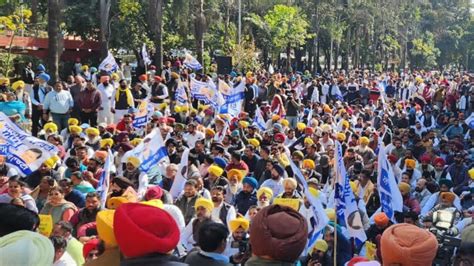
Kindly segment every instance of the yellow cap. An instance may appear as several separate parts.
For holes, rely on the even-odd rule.
[[[78,119],[74,118],[69,118],[68,120],[68,124],[69,126],[74,125],[78,125],[79,123]]]
[[[71,125],[70,127],[69,125],[69,130],[71,133],[80,134],[82,132],[82,128],[79,126],[75,125]]]
[[[234,169],[229,170],[227,174],[228,179],[229,179],[234,176],[238,179],[239,182],[241,182],[244,177],[245,173],[245,171],[239,170],[234,168]]]
[[[49,168],[54,168],[55,164],[59,161],[60,158],[59,157],[55,155],[56,156],[53,156],[44,161],[43,164]]]
[[[308,189],[310,193],[313,197],[318,198],[320,194],[320,191],[315,188],[311,187],[308,188]]]
[[[270,188],[266,187],[262,187],[257,190],[257,199],[258,199],[264,194],[266,195],[269,200],[273,198],[273,192]]]
[[[248,143],[253,146],[256,147],[256,148],[260,146],[260,142],[259,140],[255,138],[250,138],[252,139],[248,139]]]
[[[58,131],[58,128],[56,124],[52,122],[49,122],[45,124],[43,128],[46,131],[54,132],[53,133]]]
[[[306,137],[304,140],[304,144],[313,145],[314,143],[314,142],[310,137]]]
[[[289,121],[286,119],[281,119],[280,122],[280,124],[286,127],[290,126],[289,125]]]
[[[126,197],[122,196],[118,196],[116,197],[112,197],[107,200],[107,204],[106,204],[108,209],[117,209],[120,205],[125,203],[129,203],[131,201]]]
[[[359,140],[360,144],[367,145],[368,145],[370,141],[369,138],[365,137],[361,137]]]
[[[313,248],[311,253],[312,253],[317,250],[324,252],[326,252],[328,249],[328,245],[326,241],[322,239],[318,239],[315,244]]]
[[[296,126],[299,131],[303,131],[306,127],[306,124],[302,123],[303,122],[298,122]]]
[[[87,135],[91,135],[98,136],[100,133],[98,129],[93,127],[90,127],[86,129],[86,133]]]
[[[344,141],[345,141],[346,137],[347,136],[343,133],[340,132],[336,134],[336,139],[341,142]]]
[[[104,139],[100,140],[100,147],[103,148],[107,145],[110,147],[112,147],[114,143],[113,139],[109,138]]]
[[[408,183],[402,182],[401,183],[400,181],[399,186],[400,191],[404,193],[404,194],[408,194],[410,192],[411,188],[411,187]]]
[[[357,185],[354,181],[350,181],[350,186],[353,193],[356,193],[357,189]]]
[[[330,221],[335,221],[336,215],[336,214],[335,210],[331,208],[326,208],[328,209],[325,209],[326,214]]]
[[[132,165],[136,168],[138,168],[139,167],[141,162],[140,163],[140,159],[134,156],[131,156],[127,158],[127,163],[133,164]]]
[[[144,139],[140,138],[134,138],[134,139],[130,141],[130,144],[135,147],[139,145],[142,141]]]
[[[102,210],[97,213],[96,220],[96,227],[99,238],[104,241],[107,247],[116,247],[117,245],[113,229],[113,226],[115,210]]]
[[[273,114],[272,117],[272,121],[278,121],[280,118],[280,116],[275,114]]]
[[[152,199],[152,200],[140,202],[142,204],[143,204],[155,207],[162,209],[164,208],[164,206],[163,202],[159,199]]]
[[[212,128],[206,128],[205,131],[206,135],[213,136],[215,136],[216,133],[215,132]]]
[[[19,80],[15,82],[14,82],[11,87],[12,87],[12,89],[16,91],[16,90],[21,89],[25,87],[25,82],[21,81],[23,80]]]
[[[238,228],[242,228],[245,232],[246,231],[249,229],[250,224],[249,220],[246,219],[242,217],[240,217],[230,221],[229,224],[230,230],[231,232],[235,232]]]
[[[347,120],[343,120],[342,122],[342,126],[346,128],[349,128],[350,126],[349,122]]]
[[[468,172],[468,173],[470,177],[470,178],[474,180],[474,168],[471,168]]]
[[[249,122],[247,121],[239,121],[239,125],[244,128],[247,128],[249,126]]]
[[[201,197],[197,199],[195,203],[195,209],[199,208],[197,207],[202,207],[206,209],[210,212],[213,210],[214,206],[213,202],[210,200],[203,197]]]
[[[218,177],[222,176],[222,175],[224,171],[222,168],[217,165],[213,164],[210,167],[209,165],[208,172],[211,174]]]
[[[303,168],[315,169],[313,168],[315,168],[315,164],[314,160],[310,159],[306,159],[304,160],[303,161]]]

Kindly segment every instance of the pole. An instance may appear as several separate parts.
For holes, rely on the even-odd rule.
[[[337,204],[335,204],[334,207],[336,215],[335,214],[334,227],[334,239],[333,256],[333,265],[337,265]],[[335,189],[335,183],[337,182],[334,182],[333,185],[334,188],[332,189]]]
[[[238,0],[238,44],[242,43],[241,42],[241,16],[242,12],[241,7],[241,0]]]

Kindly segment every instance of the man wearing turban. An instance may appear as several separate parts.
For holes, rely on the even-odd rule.
[[[212,211],[214,208],[214,204],[211,200],[201,197],[196,200],[194,206],[196,214],[194,218],[189,222],[181,233],[181,238],[180,236],[181,242],[185,248],[189,252],[199,241],[199,230],[204,224],[212,222]]]

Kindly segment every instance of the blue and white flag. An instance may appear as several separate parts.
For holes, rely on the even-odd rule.
[[[309,232],[309,236],[307,245],[308,249],[312,248],[322,231],[329,222],[329,219],[326,214],[323,207],[320,199],[316,198],[310,193],[308,185],[303,175],[298,167],[294,163],[291,159],[290,159],[290,165],[295,177],[303,187],[305,195],[311,205],[311,209],[313,213],[314,222],[312,225],[312,232]],[[285,147],[287,156],[291,158],[291,154],[288,148]]]
[[[255,119],[253,123],[255,125],[261,130],[263,131],[266,130],[266,123],[263,117],[262,112],[260,108],[257,108],[256,110],[256,114]]]
[[[218,87],[219,85],[219,90],[222,94],[225,101],[224,105],[221,106],[220,111],[221,114],[228,114],[232,116],[232,117],[236,117],[240,114],[242,106],[244,99],[245,83],[243,78],[238,85],[232,89],[222,80],[219,80]],[[229,87],[229,90],[225,90],[226,86]]]
[[[384,144],[382,142],[382,138],[379,138],[378,149],[378,166],[377,189],[379,193],[381,205],[381,210],[395,223],[395,211],[402,212],[403,210],[403,199],[397,184],[392,167],[390,163],[387,158],[387,155]]]
[[[473,130],[474,128],[474,113],[470,113],[472,114],[467,118],[465,119],[465,123],[468,125],[471,130]]]
[[[186,87],[184,83],[180,81],[178,84],[175,95],[178,105],[186,105],[189,101],[188,96],[186,91]]]
[[[201,70],[202,69],[202,65],[200,64],[198,60],[188,53],[186,53],[185,56],[185,58],[183,62],[184,66],[191,69],[195,71]]]
[[[144,43],[142,47],[141,52],[142,57],[145,64],[146,65],[152,64],[150,63],[152,62],[149,56],[146,48],[146,44]]]
[[[106,206],[107,195],[109,190],[110,184],[110,176],[111,168],[113,164],[113,160],[114,158],[112,153],[110,149],[109,148],[108,153],[108,154],[105,161],[103,171],[101,175],[98,183],[97,190],[96,190],[99,195],[101,203],[101,207],[103,210]]]
[[[335,163],[336,172],[335,176],[336,180],[335,187],[335,196],[337,219],[337,223],[346,227],[351,237],[355,238],[357,246],[363,243],[367,238],[363,226],[361,217],[355,197],[350,185],[349,177],[346,172],[345,166],[343,160],[342,148],[340,142],[336,141],[335,157],[336,165]]]
[[[7,164],[16,170],[20,176],[25,176],[29,175],[39,168],[47,159],[57,155],[58,151],[57,147],[48,142],[32,136],[32,135],[24,131],[14,123],[0,110],[0,155],[5,156]]]
[[[217,111],[225,102],[223,97],[221,93],[220,93],[212,80],[205,82],[199,81],[193,78],[191,78],[190,86],[192,87],[190,89],[192,97],[203,102],[207,105],[208,104],[212,106]]]
[[[138,107],[138,112],[136,113],[132,123],[135,129],[136,128],[141,128],[145,127],[148,122],[149,122],[152,115],[154,111],[153,105],[146,101],[142,101]]]
[[[149,174],[154,167],[158,167],[162,170],[165,169],[166,164],[169,163],[169,160],[166,147],[162,137],[159,129],[154,129],[151,133],[145,136],[142,142],[133,149],[125,153],[122,159],[122,163],[126,163],[127,159],[132,156],[138,158],[141,163],[139,167],[140,170],[145,172]]]
[[[109,50],[107,57],[103,60],[99,66],[99,70],[102,70],[110,74],[117,71],[119,67],[115,59]]]
[[[189,149],[185,148],[184,152],[183,152],[176,176],[170,189],[170,193],[173,198],[174,199],[178,198],[179,195],[183,192],[185,184],[187,180],[188,167],[188,163]]]

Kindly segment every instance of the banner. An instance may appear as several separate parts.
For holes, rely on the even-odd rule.
[[[474,128],[474,111],[469,117],[465,119],[465,123],[468,125],[471,130],[473,130]]]
[[[202,65],[200,64],[198,60],[188,53],[185,54],[185,59],[183,62],[184,66],[193,70],[197,71],[202,69]]]
[[[382,213],[383,211],[391,220],[395,222],[395,216],[394,218],[395,211],[402,212],[403,210],[403,199],[397,184],[392,167],[390,163],[387,158],[387,154],[384,146],[382,142],[382,138],[379,138],[378,149],[378,168],[377,185],[377,189],[379,193]]]
[[[102,70],[110,74],[117,71],[119,67],[115,59],[109,50],[107,57],[101,62],[99,66],[99,70]]]
[[[224,81],[219,79],[218,85],[219,91],[222,95],[225,101],[224,105],[220,106],[220,114],[228,114],[233,117],[237,117],[241,112],[241,110],[244,99],[245,83],[243,78],[238,85],[232,89]]]
[[[53,219],[51,215],[47,214],[38,214],[39,220],[38,232],[43,235],[47,237],[49,237],[51,234],[53,230]]]
[[[133,127],[136,128],[144,128],[150,119],[154,111],[153,105],[146,101],[142,101],[138,107],[138,111],[135,115],[134,119],[133,120]]]
[[[298,181],[298,183],[302,184],[304,191],[306,197],[311,205],[312,213],[313,211],[313,216],[311,219],[312,230],[309,234],[309,237],[307,245],[308,249],[312,248],[322,231],[328,223],[329,219],[326,214],[324,210],[323,206],[320,200],[316,198],[310,193],[307,182],[300,170],[291,159],[290,159],[290,165],[295,177]],[[285,147],[287,156],[291,158],[291,154],[289,149]]]
[[[139,169],[142,171],[149,173],[153,167],[158,166],[164,169],[169,160],[166,148],[159,129],[155,128],[150,134],[146,135],[141,143],[133,149],[125,153],[121,160],[124,164],[130,156],[137,157],[141,163]]]
[[[191,77],[191,95],[196,99],[202,101],[205,105],[210,104],[216,110],[225,103],[224,99],[220,92],[217,89],[214,83],[210,80],[206,82],[199,81]]]
[[[256,110],[256,114],[255,119],[253,123],[256,126],[261,130],[263,131],[266,130],[266,123],[263,117],[262,112],[260,108],[257,108]],[[291,158],[290,156],[289,158]]]
[[[170,193],[174,200],[175,199],[181,194],[184,189],[185,184],[187,179],[188,167],[188,161],[189,149],[185,148],[184,152],[183,152],[176,176],[171,188],[170,189]]]
[[[336,165],[335,164],[336,171],[335,175],[336,179],[335,188],[335,197],[337,217],[337,223],[347,228],[350,236],[355,238],[357,246],[363,243],[367,238],[363,226],[361,217],[354,194],[350,186],[349,177],[346,172],[345,166],[343,160],[342,148],[340,142],[336,141],[335,157]]]
[[[175,94],[178,105],[186,105],[189,101],[189,99],[186,91],[186,87],[184,83],[185,82],[180,81],[176,90]]]
[[[114,157],[110,149],[109,148],[108,153],[108,154],[105,161],[103,171],[100,177],[96,190],[100,197],[101,203],[101,207],[103,210],[106,206],[107,195],[109,190],[110,184],[110,176],[111,168],[113,164]]]
[[[58,154],[58,150],[57,147],[44,140],[39,139],[24,131],[14,123],[2,112],[0,112],[0,155],[4,155],[6,158],[6,163],[10,166],[18,171],[19,175],[24,176],[29,175],[40,167],[44,161]]]

